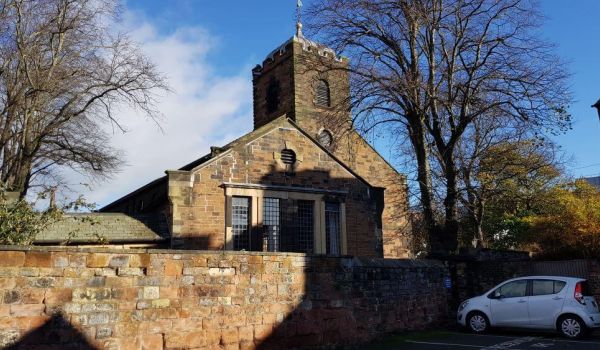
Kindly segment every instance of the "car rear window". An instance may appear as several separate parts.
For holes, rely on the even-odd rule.
[[[567,282],[555,280],[532,280],[532,296],[541,295],[547,295],[559,293],[563,289]]]

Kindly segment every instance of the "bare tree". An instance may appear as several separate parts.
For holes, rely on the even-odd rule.
[[[107,121],[122,129],[114,112],[117,106],[125,104],[138,108],[151,118],[158,116],[155,106],[156,91],[168,89],[165,81],[154,66],[125,34],[116,30],[114,25],[119,4],[119,0],[0,0],[0,183],[9,190],[17,191],[24,197],[35,178],[56,174],[58,167],[64,166],[92,175],[105,176],[116,170],[120,162],[120,153],[109,146],[109,139],[101,124]]]
[[[328,44],[351,58],[352,87],[355,122],[365,130],[380,127],[405,134],[410,141],[416,161],[416,170],[425,227],[429,233],[429,248],[436,253],[449,253],[457,248],[459,185],[459,169],[456,158],[456,148],[464,139],[465,131],[477,120],[502,115],[506,123],[516,123],[540,133],[561,130],[570,126],[570,117],[563,108],[571,100],[565,80],[569,77],[561,61],[553,54],[552,46],[536,37],[540,17],[534,2],[527,0],[317,0],[309,10],[309,28],[325,39]],[[444,194],[442,207],[443,219],[437,220],[431,166],[436,160],[443,175]]]

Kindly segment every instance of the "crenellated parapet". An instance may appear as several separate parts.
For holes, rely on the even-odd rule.
[[[310,40],[303,36],[295,35],[289,39],[274,50],[269,53],[263,61],[262,64],[257,64],[252,71],[254,76],[260,75],[264,69],[271,65],[277,64],[280,59],[286,57],[292,50],[293,44],[295,43],[299,44],[302,50],[306,52],[313,53],[323,58],[327,58],[339,62],[347,62],[347,58],[337,55],[335,51],[329,47],[320,43]]]

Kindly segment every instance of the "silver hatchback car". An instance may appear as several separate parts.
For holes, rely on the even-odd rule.
[[[511,327],[556,330],[568,338],[579,338],[586,334],[588,330],[600,327],[600,313],[597,302],[591,294],[586,279],[577,278],[550,276],[529,276],[507,280],[480,296],[469,299],[463,302],[458,309],[457,318],[458,323],[475,333],[483,333],[491,327]]]

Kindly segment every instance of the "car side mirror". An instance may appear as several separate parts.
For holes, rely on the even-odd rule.
[[[501,291],[495,291],[493,294],[493,298],[496,299],[502,299],[504,296],[499,292]]]

